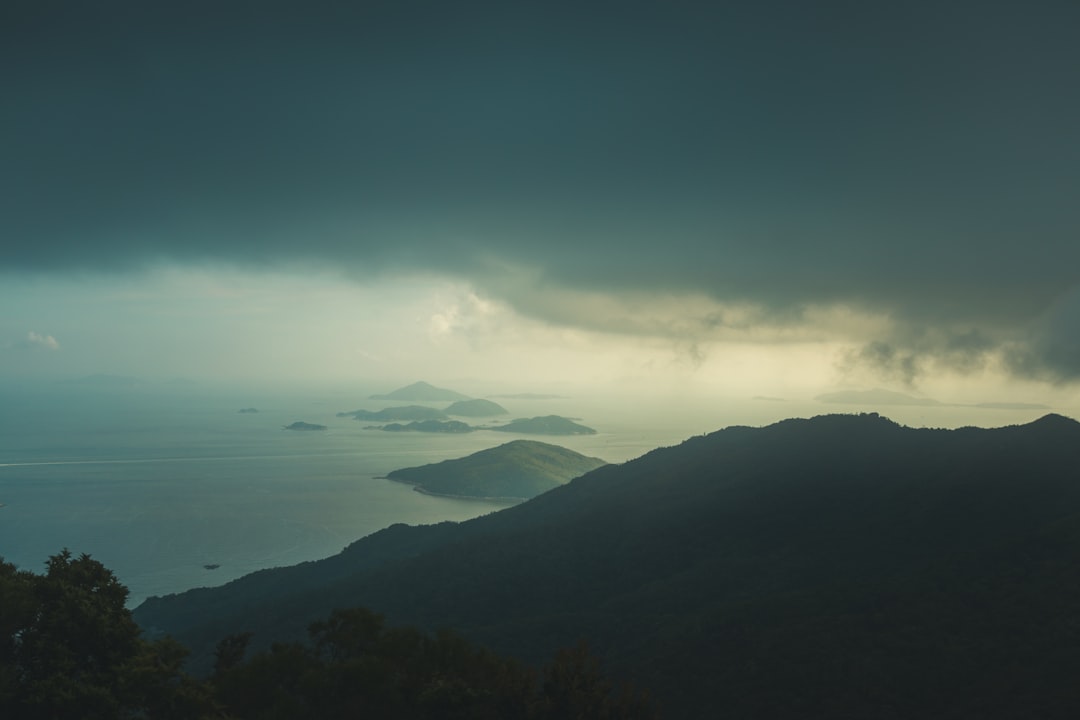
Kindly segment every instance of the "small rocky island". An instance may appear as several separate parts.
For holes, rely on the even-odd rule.
[[[599,458],[585,456],[562,447],[531,440],[517,440],[465,457],[417,467],[396,470],[388,474],[388,479],[413,484],[418,491],[435,495],[505,500],[526,500],[556,487],[607,463]]]
[[[303,431],[326,431],[328,426],[298,421],[283,427],[284,430]]]
[[[240,414],[254,414],[259,412],[258,408],[250,407],[246,407],[248,408],[243,408],[237,411]]]

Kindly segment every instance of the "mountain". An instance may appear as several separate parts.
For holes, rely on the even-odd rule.
[[[528,499],[559,486],[606,463],[598,458],[585,456],[562,447],[530,440],[516,440],[463,458],[392,471],[386,476],[390,479],[412,484],[424,492],[439,495],[507,499]]]
[[[447,414],[440,410],[426,406],[411,405],[386,408],[378,411],[358,410],[337,413],[337,417],[352,417],[358,420],[379,421],[411,421],[447,419]]]
[[[1021,427],[946,430],[905,428],[873,413],[785,421],[762,428],[732,427],[617,465],[604,466],[522,504],[463,523],[417,527],[393,526],[354,543],[328,560],[257,573],[220,587],[147,600],[134,614],[148,633],[170,632],[193,649],[195,667],[209,668],[217,640],[233,632],[254,631],[257,643],[303,636],[306,624],[335,608],[362,605],[386,614],[391,622],[455,628],[472,640],[536,663],[556,649],[584,638],[610,672],[650,689],[665,716],[684,718],[968,718],[1072,717],[1080,703],[1076,672],[1080,637],[1080,423],[1053,414]]]
[[[504,425],[487,428],[494,431],[527,434],[556,435],[587,435],[596,434],[596,430],[576,423],[569,419],[555,415],[523,419],[515,419]]]
[[[467,417],[484,417],[508,414],[508,411],[500,405],[492,401],[483,399],[456,401],[444,410],[446,414]]]
[[[384,395],[372,395],[371,399],[429,402],[452,402],[472,399],[465,395],[446,389],[435,387],[425,382],[420,381],[393,391]]]
[[[439,433],[466,433],[471,432],[475,429],[467,424],[459,421],[422,420],[411,422],[405,425],[393,423],[377,428],[389,432],[416,432]]]

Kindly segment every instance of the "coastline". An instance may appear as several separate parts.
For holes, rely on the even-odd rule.
[[[414,491],[428,496],[460,500],[480,501],[503,504],[519,504],[532,498],[501,496],[488,496],[466,495],[443,493],[429,491],[418,484],[410,481],[393,478],[386,476],[377,476],[373,479],[380,479],[412,486]]]

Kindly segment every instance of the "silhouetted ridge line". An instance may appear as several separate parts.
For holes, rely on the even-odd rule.
[[[657,450],[622,465],[606,465],[520,505],[457,525],[394,529],[356,542],[333,559],[244,578],[225,587],[147,601],[135,614],[144,627],[173,632],[203,659],[225,634],[251,629],[260,643],[302,635],[307,622],[337,607],[362,605],[387,614],[392,622],[455,628],[472,639],[529,661],[541,661],[555,648],[585,638],[612,671],[652,690],[669,717],[882,717],[959,717],[1057,717],[1080,706],[1080,684],[1075,683],[1076,609],[1080,602],[1080,423],[1052,415],[1022,426],[949,430],[908,428],[873,413],[794,419],[759,428],[735,426]]]

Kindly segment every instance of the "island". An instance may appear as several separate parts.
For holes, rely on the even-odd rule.
[[[826,403],[840,403],[870,405],[909,406],[941,406],[942,403],[931,398],[922,398],[902,393],[878,388],[871,390],[860,391],[854,390],[833,392],[819,395],[814,400]]]
[[[424,402],[452,402],[471,399],[467,396],[451,390],[436,387],[421,381],[398,389],[388,394],[382,395],[372,395],[370,399],[415,401]]]
[[[252,414],[260,412],[257,408],[251,407],[246,407],[248,408],[243,408],[237,411],[240,414]]]
[[[214,570],[220,568],[220,564],[214,563],[208,563],[210,564],[205,564],[204,563],[203,568],[207,570]]]
[[[435,408],[417,405],[384,408],[378,411],[358,410],[337,413],[337,417],[352,417],[357,420],[396,421],[438,420],[447,418],[447,414]]]
[[[325,431],[328,426],[298,421],[282,428],[286,430],[301,431]]]
[[[597,433],[595,429],[576,423],[567,418],[554,415],[526,419],[520,418],[503,425],[486,428],[494,431],[505,432],[513,432],[525,434],[558,435],[591,435]]]
[[[458,421],[425,420],[412,422],[404,425],[397,423],[393,423],[382,426],[373,426],[372,429],[380,429],[384,431],[395,432],[451,433],[456,434],[472,432],[475,428],[465,423]]]
[[[450,415],[468,417],[485,417],[508,414],[508,411],[499,404],[489,400],[481,399],[474,399],[455,402],[445,409],[445,414]]]
[[[388,479],[412,484],[417,491],[434,495],[504,500],[523,501],[564,484],[575,478],[607,463],[601,459],[583,455],[562,447],[531,440],[516,440],[465,457],[422,466],[395,470],[387,475]]]

